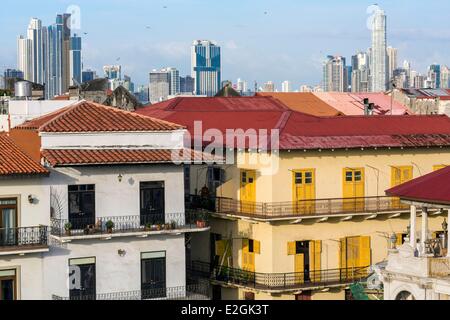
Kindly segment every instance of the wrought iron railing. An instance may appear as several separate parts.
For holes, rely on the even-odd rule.
[[[344,214],[373,213],[407,211],[410,207],[402,203],[398,198],[390,197],[375,197],[323,199],[281,202],[264,203],[260,202],[249,202],[220,197],[211,197],[207,198],[199,196],[188,196],[186,207],[201,208],[219,213],[227,213],[260,218],[265,219],[272,219],[290,217],[301,217]]]
[[[365,280],[369,274],[369,267],[360,267],[340,269],[317,270],[298,273],[266,273],[252,272],[234,268],[226,267],[212,266],[209,263],[194,261],[188,269],[188,273],[190,277],[208,279],[229,284],[233,284],[263,290],[286,290],[344,284],[348,284]]]
[[[172,213],[145,215],[134,216],[132,215],[125,216],[103,217],[89,218],[51,219],[51,234],[57,236],[73,236],[124,233],[141,232],[164,231],[186,229],[202,229],[209,226],[208,215],[203,212],[197,211],[190,211],[185,213]]]
[[[123,292],[105,293],[93,295],[83,295],[75,297],[63,297],[56,295],[52,295],[52,300],[210,300],[210,287],[208,283],[199,283],[199,284],[184,286],[152,289],[131,291]]]
[[[21,248],[30,247],[44,247],[48,245],[48,226],[36,226],[34,227],[6,228],[0,229],[0,249],[9,249],[15,247]]]

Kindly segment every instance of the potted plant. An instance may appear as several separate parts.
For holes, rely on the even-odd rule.
[[[170,230],[171,228],[171,224],[167,223],[165,224],[164,225],[164,230]]]
[[[111,234],[113,231],[113,229],[115,226],[114,222],[110,220],[108,220],[105,225],[107,229],[107,232]]]
[[[151,223],[147,223],[145,226],[145,231],[151,231],[155,228],[154,227]]]
[[[159,224],[157,224],[156,227],[156,231],[160,231],[162,228],[163,227]]]
[[[196,222],[197,227],[200,228],[206,228],[206,221],[207,216],[204,212],[200,212],[198,216],[198,218]]]
[[[172,230],[176,229],[177,225],[175,221],[171,221],[170,225]]]
[[[69,236],[71,235],[72,226],[73,225],[69,222],[65,224],[64,227],[66,235]]]

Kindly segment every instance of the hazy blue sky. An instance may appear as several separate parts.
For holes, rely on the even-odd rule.
[[[373,1],[351,0],[324,0],[320,1],[288,0],[229,0],[225,1],[209,0],[51,0],[2,0],[0,15],[0,69],[16,66],[16,39],[19,34],[25,34],[30,17],[39,17],[45,26],[53,23],[56,13],[65,12],[69,5],[78,5],[81,9],[81,33],[86,32],[83,51],[85,68],[93,68],[100,72],[102,65],[115,64],[118,57],[125,73],[130,75],[137,84],[147,83],[150,69],[168,66],[178,67],[183,75],[190,73],[190,46],[193,39],[209,39],[217,41],[222,47],[223,78],[235,81],[238,76],[252,83],[256,79],[260,84],[269,80],[275,81],[279,89],[283,80],[292,80],[295,90],[302,84],[319,84],[322,76],[321,62],[327,54],[340,54],[349,58],[355,51],[370,47],[370,32],[365,25],[368,17],[366,10]],[[399,63],[405,59],[411,60],[414,68],[423,73],[430,63],[450,64],[450,0],[411,1],[403,0],[386,0],[377,2],[388,14],[388,44],[399,48]]]

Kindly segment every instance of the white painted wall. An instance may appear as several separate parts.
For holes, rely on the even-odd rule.
[[[63,149],[67,148],[74,149],[80,148],[83,149],[98,148],[102,149],[111,148],[128,148],[151,149],[181,149],[184,145],[184,135],[187,130],[177,130],[165,132],[127,132],[85,133],[41,133],[41,141],[42,149]]]

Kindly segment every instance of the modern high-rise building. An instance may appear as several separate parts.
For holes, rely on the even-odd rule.
[[[193,94],[195,89],[195,79],[188,75],[185,77],[180,77],[180,93],[185,94]]]
[[[360,51],[356,55],[352,56],[352,62],[351,85],[351,92],[368,92],[370,87],[370,80],[369,55],[365,52]]]
[[[170,87],[169,94],[171,95],[175,95],[179,94],[181,90],[180,85],[180,80],[179,71],[175,68],[169,67],[165,70],[169,73],[170,79]]]
[[[221,48],[216,44],[208,40],[197,40],[193,42],[191,54],[192,76],[195,80],[195,94],[198,95],[214,96],[219,92],[221,83]]]
[[[292,92],[292,86],[290,81],[284,81],[282,84],[282,92]]]
[[[372,26],[372,42],[371,65],[370,69],[371,71],[371,91],[378,92],[386,91],[389,82],[388,77],[387,54],[387,31],[386,33],[387,19],[385,12],[379,8],[375,12],[373,18],[371,28]]]
[[[392,78],[393,82],[394,83],[396,88],[408,88],[410,82],[408,72],[406,69],[402,68],[396,68],[393,72]]]
[[[440,72],[441,70],[440,77],[440,82],[441,88],[445,89],[449,89],[450,87],[450,70],[448,66],[442,66]]]
[[[119,65],[109,65],[103,67],[104,75],[107,78],[111,80],[115,79],[119,80],[122,78],[121,71],[121,66]]]
[[[97,78],[96,72],[92,70],[88,69],[82,72],[82,83],[87,82],[93,80]]]
[[[78,84],[82,82],[82,57],[81,55],[82,51],[81,42],[81,37],[79,37],[75,34],[70,40],[70,85]]]
[[[348,78],[346,65],[346,61],[345,57],[339,56],[333,56],[329,55],[324,63],[323,68],[323,90],[326,92],[347,92],[347,85]]]
[[[387,49],[387,55],[388,71],[388,75],[389,79],[392,79],[394,75],[394,70],[398,68],[398,62],[397,58],[398,54],[398,50],[395,48],[389,46]]]
[[[170,74],[165,68],[160,70],[153,70],[149,76],[150,80],[149,85],[149,99],[152,104],[160,102],[166,100],[170,94],[170,87],[171,81]]]
[[[22,71],[15,69],[6,69],[4,72],[4,77],[5,79],[10,78],[10,79],[15,78],[20,79],[24,79],[24,75]]]
[[[24,76],[24,80],[33,81],[33,68],[32,53],[32,49],[33,45],[31,40],[20,35],[17,42],[17,48],[18,52],[17,59],[17,68],[22,72]]]
[[[268,82],[264,84],[263,91],[264,92],[275,92],[275,85],[272,81],[268,81]]]
[[[33,17],[30,21],[27,32],[27,37],[31,42],[31,73],[29,81],[41,84],[45,83],[44,82],[44,52],[42,24],[41,20]]]
[[[248,91],[248,86],[247,82],[239,78],[238,77],[236,85],[236,89],[240,94],[244,93]]]
[[[433,64],[429,66],[428,71],[428,80],[430,85],[429,86],[434,89],[439,89],[441,86],[441,82],[440,84],[441,78],[441,69],[440,65],[436,64]]]

